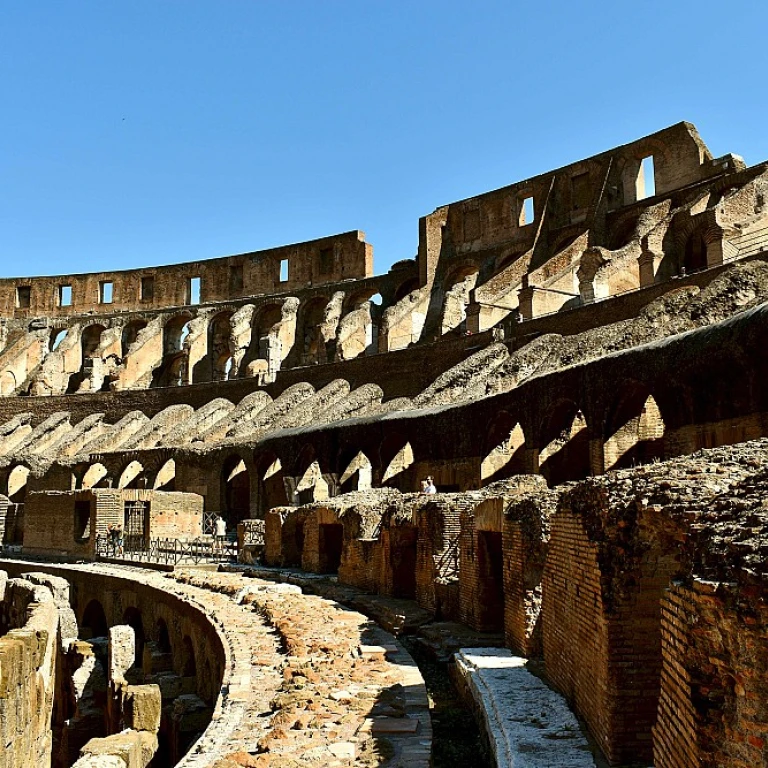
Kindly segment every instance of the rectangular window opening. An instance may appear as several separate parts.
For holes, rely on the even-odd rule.
[[[154,299],[154,276],[141,277],[140,296],[141,301],[149,301]]]
[[[104,304],[111,304],[113,301],[113,283],[110,281],[102,281],[99,285],[99,303]]]
[[[282,259],[280,262],[280,276],[279,278],[280,282],[287,282],[289,278],[289,259]]]
[[[637,189],[637,201],[655,196],[656,192],[655,185],[655,178],[654,157],[651,155],[642,159],[638,173],[636,189]]]
[[[189,280],[188,292],[189,290],[189,304],[196,305],[200,303],[201,297],[201,277],[192,277]]]
[[[532,223],[535,217],[534,202],[534,198],[530,196],[523,199],[520,206],[519,219],[519,225],[524,226]]]
[[[63,307],[72,306],[72,285],[61,285],[59,288],[59,305]]]
[[[18,286],[16,290],[16,304],[18,308],[30,308],[31,304],[31,286]]]

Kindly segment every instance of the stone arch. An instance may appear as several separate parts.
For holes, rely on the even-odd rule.
[[[161,653],[172,653],[172,647],[167,623],[164,618],[160,617],[156,619],[155,628],[155,635],[158,648]]]
[[[470,295],[476,284],[480,270],[477,265],[473,263],[458,266],[447,275],[442,282],[442,286],[444,297],[441,315],[441,334],[454,330],[462,331],[466,330],[466,312],[470,299]]]
[[[190,312],[181,312],[168,319],[163,328],[162,336],[163,352],[163,358],[161,363],[153,372],[151,387],[179,386],[189,381],[188,356],[185,346],[186,339],[189,333],[192,316]]]
[[[142,463],[134,459],[125,465],[120,474],[117,487],[120,489],[146,487],[147,481],[145,473],[145,469]]]
[[[325,310],[329,302],[329,297],[314,297],[300,307],[300,315],[298,326],[301,330],[300,343],[300,364],[307,365],[327,362],[327,357],[325,346],[325,341],[323,337],[322,328],[325,318]]]
[[[271,342],[270,337],[274,335],[276,327],[282,322],[282,305],[274,301],[256,309],[253,316],[251,340],[245,356],[241,364],[242,370],[247,370],[249,365],[258,360],[268,361],[270,357]]]
[[[7,495],[11,502],[17,504],[24,503],[27,494],[28,482],[30,471],[29,467],[22,464],[17,464],[10,472],[8,476],[7,487]]]
[[[80,488],[87,489],[98,487],[107,487],[108,483],[109,473],[106,467],[101,462],[95,462],[88,467],[85,471],[80,482]]]
[[[492,482],[526,472],[526,461],[525,457],[526,443],[525,436],[522,426],[508,411],[502,410],[495,414],[487,430],[481,458],[480,477],[481,485],[486,485]]]
[[[197,675],[197,665],[194,645],[190,636],[186,633],[182,639],[180,661],[180,673],[182,677],[192,677]]]
[[[301,449],[296,465],[295,482],[296,480],[295,493],[299,504],[328,499],[330,495],[330,490],[328,484],[323,475],[319,462],[316,457],[314,446],[307,444]]]
[[[350,459],[349,452],[342,454],[339,464],[339,468],[344,467],[339,477],[339,493],[345,493],[353,491],[371,489],[373,480],[372,479],[373,469],[371,461],[363,451],[356,451]]]
[[[152,486],[154,490],[171,491],[175,491],[176,467],[176,463],[174,458],[170,458],[165,461],[155,475]]]
[[[664,457],[664,444],[663,440],[665,425],[658,404],[646,386],[639,382],[634,380],[626,382],[620,386],[614,402],[608,413],[605,423],[603,453],[605,470],[621,468],[647,463]]]
[[[381,485],[387,487],[393,487],[405,492],[414,490],[415,484],[413,475],[415,471],[415,458],[411,443],[398,433],[394,433],[384,438],[379,448],[380,464],[383,472],[381,481]]]
[[[0,396],[9,396],[14,394],[18,386],[15,374],[11,371],[7,370],[0,373]]]
[[[224,381],[228,379],[232,364],[233,355],[230,341],[233,310],[225,310],[216,314],[210,321],[208,327],[208,366],[210,371],[207,377],[214,381]]]
[[[419,278],[415,276],[405,280],[399,284],[394,293],[392,304],[395,304],[408,295],[419,288]]]
[[[539,440],[539,470],[551,486],[571,480],[581,479],[591,474],[591,466],[589,448],[589,434],[584,414],[575,401],[563,399],[555,404],[541,426]]]
[[[137,318],[126,323],[121,332],[121,349],[122,357],[125,358],[128,354],[132,345],[137,341],[139,334],[148,324],[145,319]]]
[[[290,505],[290,500],[286,492],[283,466],[280,458],[274,452],[265,452],[258,455],[255,459],[255,470],[258,481],[257,497],[258,503],[258,511],[262,517],[273,507]]]
[[[84,327],[80,333],[80,345],[81,359],[79,371],[69,376],[66,393],[71,394],[76,393],[82,384],[93,375],[94,360],[100,359],[99,351],[101,344],[102,334],[106,331],[106,327],[99,323],[93,323]]]
[[[92,599],[87,604],[84,609],[79,623],[80,635],[83,639],[90,639],[96,637],[106,637],[108,634],[109,626],[102,603],[97,599]]]
[[[235,526],[242,520],[250,517],[250,490],[251,486],[250,473],[245,460],[240,454],[235,453],[227,456],[222,465],[221,476],[221,506],[222,516],[230,529]]]

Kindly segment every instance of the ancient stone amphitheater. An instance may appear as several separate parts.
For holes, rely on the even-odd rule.
[[[737,154],[714,159],[692,124],[680,123],[643,139],[510,186],[440,207],[419,220],[417,256],[374,276],[372,247],[360,231],[228,258],[121,272],[0,280],[0,765],[93,768],[383,766],[649,766],[679,768],[768,766],[768,567],[768,354],[768,162],[748,168]],[[465,714],[446,723],[430,676],[449,670]],[[471,711],[483,746],[471,759],[445,748]],[[427,476],[434,478],[435,494],[421,492]]]

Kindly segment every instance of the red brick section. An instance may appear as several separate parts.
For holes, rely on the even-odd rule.
[[[694,581],[690,587],[679,584],[671,588],[662,605],[663,665],[658,725],[654,729],[654,757],[657,768],[750,768],[768,764],[768,707],[765,694],[765,682],[768,675],[768,659],[765,646],[768,612],[761,594],[710,582]]]

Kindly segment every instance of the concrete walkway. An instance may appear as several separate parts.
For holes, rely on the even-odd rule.
[[[595,763],[587,740],[577,720],[562,697],[547,686],[526,668],[526,659],[512,655],[509,650],[497,648],[461,649],[455,656],[455,672],[458,682],[471,696],[484,723],[492,754],[498,768],[595,768]]]

